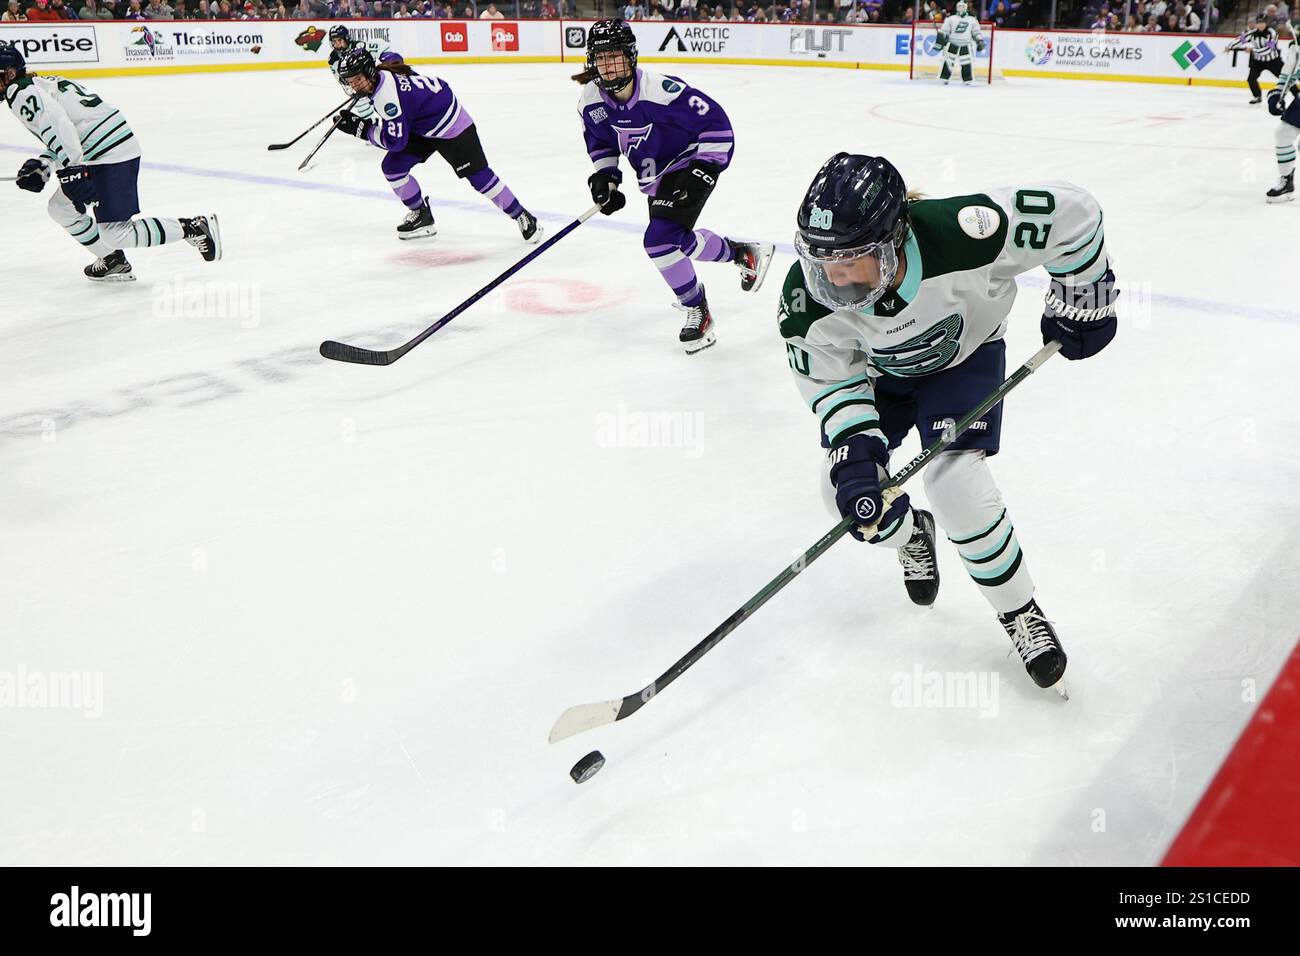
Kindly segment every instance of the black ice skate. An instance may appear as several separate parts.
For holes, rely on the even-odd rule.
[[[740,268],[742,290],[747,292],[756,291],[760,288],[764,280],[774,252],[774,244],[766,242],[754,242],[732,239],[727,239],[734,252],[732,262]]]
[[[404,240],[433,236],[437,233],[433,215],[426,200],[418,209],[410,211],[402,223],[397,226],[398,238]]]
[[[515,220],[520,230],[521,236],[525,242],[532,244],[538,243],[544,234],[544,230],[533,216],[525,210]]]
[[[1066,668],[1067,658],[1063,648],[1051,624],[1043,615],[1035,600],[1031,601],[1018,610],[1007,614],[998,614],[999,620],[1021,658],[1029,675],[1040,688],[1054,687],[1065,697],[1064,687],[1060,682]]]
[[[84,274],[93,281],[102,282],[120,282],[135,281],[135,277],[132,273],[132,266],[127,260],[122,250],[116,250],[107,256],[96,261],[84,269]]]
[[[199,251],[206,262],[218,261],[222,256],[222,246],[217,216],[213,214],[208,216],[202,216],[181,220],[185,239]]]
[[[1294,171],[1281,177],[1278,184],[1266,192],[1266,201],[1270,203],[1279,203],[1294,200]]]
[[[936,558],[935,529],[932,513],[919,509],[913,509],[914,528],[912,536],[908,543],[897,550],[898,560],[903,569],[905,586],[912,603],[921,606],[932,606],[936,598],[940,584]]]
[[[713,319],[706,298],[702,295],[700,302],[694,306],[686,308],[687,317],[679,335],[679,341],[683,344],[687,354],[693,354],[713,345],[716,339]]]
[[[1255,96],[1249,100],[1249,105],[1255,105],[1261,103],[1261,96]]]

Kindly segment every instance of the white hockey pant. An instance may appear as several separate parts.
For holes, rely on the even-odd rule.
[[[184,239],[184,229],[178,219],[155,217],[139,217],[128,221],[99,223],[88,211],[80,214],[56,183],[48,205],[49,216],[74,239],[98,258],[103,258],[118,249],[151,247]]]

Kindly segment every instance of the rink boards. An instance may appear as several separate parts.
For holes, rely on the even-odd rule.
[[[329,54],[328,30],[335,21],[139,21],[0,24],[0,38],[19,44],[32,68],[72,77],[119,76],[218,71],[312,68],[321,66]],[[997,30],[981,57],[993,56],[995,70],[1003,76],[1107,80],[1244,88],[1245,60],[1223,51],[1231,38],[1219,35],[1106,33],[1081,31]],[[694,62],[748,65],[814,66],[906,72],[912,51],[909,25],[698,23],[647,21],[632,23],[643,62]],[[582,62],[588,20],[364,20],[344,21],[356,38],[382,38],[413,63]],[[916,55],[938,60],[932,36],[927,35]]]

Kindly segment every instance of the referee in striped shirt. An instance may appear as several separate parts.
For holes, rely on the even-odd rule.
[[[1255,17],[1255,26],[1253,30],[1242,33],[1225,51],[1249,50],[1249,64],[1247,81],[1252,95],[1251,104],[1261,103],[1261,90],[1258,78],[1266,71],[1279,78],[1282,55],[1278,45],[1278,32],[1269,26],[1267,16],[1262,12]]]

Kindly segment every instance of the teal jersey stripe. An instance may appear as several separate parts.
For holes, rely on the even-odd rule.
[[[113,142],[99,148],[93,153],[87,154],[86,159],[93,160],[101,158],[117,147],[130,140],[135,135],[129,129],[124,136]]]
[[[816,412],[818,403],[827,397],[841,390],[864,383],[868,380],[869,376],[865,373],[854,377],[825,388],[814,396],[810,402],[810,407],[812,411]]]
[[[865,405],[875,409],[875,401],[859,393],[850,393],[836,399],[828,404],[821,417],[820,424],[824,431],[830,419],[838,412],[845,408],[857,405]]]
[[[1096,226],[1089,238],[1078,246],[1061,253],[1062,256],[1069,256],[1078,254],[1085,248],[1090,246],[1095,238],[1101,231],[1104,221],[1104,215],[1099,214],[1099,218]]]
[[[1079,258],[1065,264],[1054,263],[1051,267],[1047,268],[1048,273],[1056,277],[1063,277],[1085,269],[1094,262],[1104,246],[1104,234],[1099,232],[1092,243]]]
[[[877,416],[871,415],[851,419],[841,424],[836,430],[833,436],[827,435],[831,445],[835,445],[841,437],[847,437],[863,431],[879,430],[880,422]]]
[[[80,138],[83,145],[106,123],[110,120],[120,115],[120,110],[115,110],[98,123],[84,134]]]

